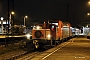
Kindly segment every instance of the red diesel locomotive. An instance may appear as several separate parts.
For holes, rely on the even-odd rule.
[[[43,24],[37,24],[34,28],[33,26],[32,33],[32,40],[31,38],[32,44],[35,48],[35,49],[40,48],[41,48],[47,45],[52,45],[50,46],[56,45],[62,42],[67,40],[67,39],[71,38],[73,34],[72,35],[72,31],[70,23],[64,22],[63,22],[59,20],[59,21],[54,22],[50,23],[52,22],[46,22],[48,23],[44,22]],[[28,42],[27,44],[29,44]]]

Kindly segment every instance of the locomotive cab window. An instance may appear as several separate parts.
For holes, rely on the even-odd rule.
[[[54,30],[54,26],[53,27],[52,25],[51,30]]]
[[[56,25],[51,25],[51,29],[52,31],[56,31]]]

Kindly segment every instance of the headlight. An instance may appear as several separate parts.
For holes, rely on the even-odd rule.
[[[31,34],[30,36],[30,34],[26,34],[27,39],[30,39]]]
[[[40,29],[40,26],[37,26],[37,29]]]
[[[48,41],[49,39],[50,41],[51,36],[49,33],[47,36]]]
[[[49,34],[46,36],[49,38],[52,36]]]

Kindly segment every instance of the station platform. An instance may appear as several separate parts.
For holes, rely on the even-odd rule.
[[[85,37],[81,37],[79,38],[75,38],[71,39],[68,41],[56,46],[56,47],[53,48],[46,51],[32,59],[30,60],[90,60],[90,52],[89,54],[90,50],[90,40],[89,40]]]

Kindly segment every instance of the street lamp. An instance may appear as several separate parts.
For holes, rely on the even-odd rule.
[[[16,14],[12,11],[10,14],[10,21],[8,23],[10,22],[10,30],[11,28],[12,23],[13,25],[12,16],[12,15]]]
[[[90,14],[90,13],[87,13],[88,17]]]
[[[88,17],[88,21],[90,24],[90,12],[87,13]]]
[[[90,0],[88,2],[88,4],[90,4]]]
[[[25,25],[25,19],[29,17],[28,16],[24,16],[24,27]]]
[[[3,19],[5,18],[1,17],[1,21],[2,33],[3,35]]]

